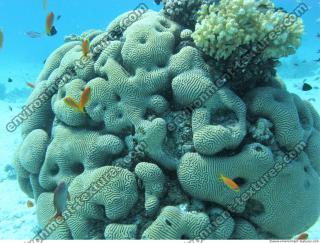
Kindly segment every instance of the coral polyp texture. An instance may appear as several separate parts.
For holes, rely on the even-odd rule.
[[[194,12],[181,0],[186,20],[176,19],[182,12],[174,12],[176,1],[166,1],[164,11],[158,13],[150,10],[138,16],[137,12],[128,12],[115,19],[106,30],[90,30],[79,36],[72,36],[48,58],[27,105],[33,104],[45,91],[47,98],[22,126],[23,141],[17,150],[14,161],[21,189],[36,202],[37,219],[42,230],[36,238],[47,239],[287,239],[305,231],[315,223],[320,214],[320,118],[311,104],[288,92],[276,73],[270,72],[268,79],[257,75],[251,89],[238,89],[226,74],[217,82],[221,72],[219,59],[227,57],[241,45],[254,46],[271,27],[282,21],[286,13],[275,10],[271,1],[236,0],[206,1],[189,1],[202,6],[197,25],[194,20]],[[262,54],[264,60],[276,59],[293,53],[298,46],[303,28],[301,20],[297,19],[295,23],[284,30],[280,37],[272,41]],[[63,181],[67,184],[70,197],[60,218],[53,218],[57,207],[55,199],[57,186]],[[80,103],[84,90],[90,90],[89,99],[83,110],[75,109],[65,101],[68,97]],[[81,42],[85,38],[91,42],[89,57],[82,57]],[[245,68],[242,75],[236,77],[238,84],[247,84]],[[121,27],[130,14],[135,14],[134,22]],[[180,21],[188,21],[184,26]]]
[[[300,38],[303,32],[303,27],[302,20],[292,14],[290,15],[282,10],[276,10],[274,4],[269,0],[221,0],[218,4],[204,5],[201,9],[193,37],[197,46],[201,47],[207,54],[218,59],[226,59],[241,46],[248,45],[255,47],[264,46],[262,53],[263,58],[278,58],[295,53],[296,48],[300,46]]]

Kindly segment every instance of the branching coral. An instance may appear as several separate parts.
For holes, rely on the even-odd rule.
[[[257,49],[259,45],[266,45],[262,50],[261,56],[265,59],[274,58],[279,58],[293,54],[300,44],[300,40],[303,32],[303,27],[302,20],[297,17],[290,25],[286,24],[289,18],[287,13],[280,10],[275,10],[273,3],[269,0],[221,0],[219,4],[205,5],[201,9],[193,37],[197,46],[201,48],[207,54],[217,59],[226,59],[233,53],[238,51],[239,47],[247,45]],[[269,37],[272,32],[273,38]],[[265,44],[266,40],[269,43]]]

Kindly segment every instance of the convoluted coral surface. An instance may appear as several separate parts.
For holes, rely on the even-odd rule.
[[[49,57],[27,105],[31,105],[38,97],[51,90],[51,94],[23,125],[22,130],[23,142],[17,151],[14,161],[21,189],[36,201],[38,222],[43,229],[37,238],[64,239],[236,239],[289,238],[306,230],[314,224],[320,214],[320,117],[309,103],[288,92],[275,75],[268,80],[262,80],[257,75],[253,89],[240,92],[226,76],[217,83],[216,78],[222,73],[211,65],[211,59],[195,46],[190,36],[192,32],[163,13],[148,11],[136,17],[135,21],[124,27],[123,22],[131,13],[127,13],[117,18],[106,31],[89,31],[68,41]],[[62,218],[53,223],[51,219],[55,212],[54,197],[55,189],[62,180],[68,184],[70,196]],[[86,88],[90,88],[91,94],[83,112],[68,106],[64,98],[69,97],[79,103],[81,95]],[[82,37],[91,41],[91,55],[86,59],[82,59],[81,44]],[[269,47],[285,53],[287,41]],[[266,53],[262,53],[263,59],[274,53],[268,48]],[[250,5],[249,18],[253,15],[254,8]],[[221,181],[222,176],[229,179],[229,184]],[[212,44],[209,55],[217,50]],[[220,56],[223,48],[214,54]],[[246,15],[245,8],[240,14]],[[80,58],[85,64],[78,63]],[[243,77],[238,76],[239,83]],[[210,42],[216,41],[210,37]]]

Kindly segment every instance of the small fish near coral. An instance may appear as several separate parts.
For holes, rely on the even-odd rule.
[[[302,89],[304,91],[308,91],[312,90],[312,86],[310,84],[306,83],[304,83]]]
[[[54,14],[55,13],[51,12],[47,15],[46,22],[46,34],[49,36],[53,36],[58,33],[57,32],[57,31],[54,25],[53,26],[54,20]]]
[[[308,240],[309,236],[309,234],[307,233],[303,233],[299,235],[296,239],[297,240]]]
[[[240,192],[240,188],[238,184],[233,180],[221,174],[220,175],[219,180],[220,180],[232,190],[236,192]]]
[[[90,44],[88,39],[84,39],[82,42],[82,52],[84,57],[88,57],[88,55],[90,51]]]
[[[4,37],[2,30],[0,30],[0,48],[2,48],[3,47]]]
[[[30,37],[31,38],[40,38],[41,37],[41,33],[33,31],[29,31],[25,33],[27,34],[26,35]]]
[[[63,181],[59,183],[59,184],[54,191],[54,195],[53,202],[55,211],[55,215],[51,218],[49,222],[55,219],[61,219],[63,218],[62,214],[65,210],[67,206],[67,200],[70,200],[70,196],[68,191],[68,187],[66,183]]]
[[[43,0],[43,7],[44,11],[46,11],[47,5],[47,1],[45,0]]]
[[[30,82],[26,82],[26,85],[31,88],[34,89],[35,87],[35,85],[34,84]]]
[[[90,99],[91,94],[91,90],[90,87],[87,87],[83,92],[80,99],[80,101],[78,104],[73,98],[69,97],[66,97],[64,100],[65,104],[72,108],[73,108],[82,113],[85,113],[85,107],[89,101]]]
[[[16,180],[17,177],[15,168],[12,165],[8,164],[7,164],[4,169],[4,170],[7,174],[7,179],[12,180]]]
[[[34,205],[34,203],[30,200],[27,201],[27,206],[28,208],[32,208]]]

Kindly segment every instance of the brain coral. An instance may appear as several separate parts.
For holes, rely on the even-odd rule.
[[[28,196],[36,199],[37,216],[42,232],[36,237],[42,239],[285,239],[305,231],[314,224],[320,214],[320,118],[311,104],[288,92],[275,75],[266,80],[261,76],[259,82],[253,82],[250,89],[244,89],[240,92],[229,85],[228,75],[221,81],[215,80],[221,73],[216,67],[223,64],[217,59],[227,57],[241,45],[254,45],[268,29],[267,22],[276,25],[286,14],[275,10],[270,1],[237,0],[233,1],[221,0],[219,5],[210,1],[197,1],[204,4],[197,26],[184,27],[193,23],[193,14],[185,16],[187,25],[167,14],[148,11],[135,19],[130,25],[117,28],[133,11],[120,16],[111,23],[106,31],[92,30],[72,38],[50,55],[39,77],[35,88],[27,103],[28,107],[42,98],[42,103],[22,125],[23,142],[18,148],[14,158],[19,185]],[[302,26],[300,20],[277,41],[272,42],[263,55],[267,58],[277,58],[292,53],[299,43]],[[63,180],[68,186],[70,197],[66,202],[67,207],[59,224],[51,219],[55,212],[54,197],[55,189]],[[83,113],[68,106],[63,100],[69,96],[79,103],[82,92],[88,88],[92,91]],[[90,39],[92,44],[88,59],[81,59],[81,41],[84,37]],[[236,77],[241,84],[247,82],[246,74],[251,71],[243,69],[243,74]],[[193,36],[198,47],[184,41],[195,28]],[[165,10],[168,14],[169,3],[178,1],[166,1]],[[228,178],[230,183],[224,183],[221,179]]]

